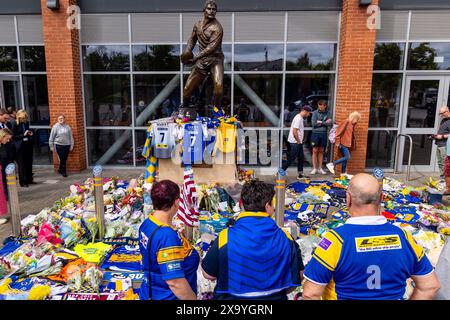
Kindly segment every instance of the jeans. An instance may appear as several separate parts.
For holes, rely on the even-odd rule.
[[[350,153],[348,148],[342,145],[339,145],[339,149],[340,149],[343,155],[343,157],[333,162],[334,167],[335,166],[339,164],[342,164],[342,172],[345,173],[346,173],[347,165],[347,163],[350,158]]]
[[[437,150],[437,158],[440,175],[443,175],[444,173],[444,165],[445,159],[447,155],[447,150],[446,146],[442,146],[444,147],[438,147]]]
[[[282,169],[285,170],[293,163],[295,159],[297,159],[297,163],[298,173],[303,173],[304,155],[303,148],[303,144],[291,143],[290,144],[290,150],[288,160],[283,163]]]
[[[56,151],[58,155],[59,159],[59,173],[64,174],[66,173],[66,163],[69,155],[70,149],[70,145],[61,145],[55,144]]]

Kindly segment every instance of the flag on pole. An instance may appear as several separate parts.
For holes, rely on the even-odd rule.
[[[146,183],[153,183],[156,177],[156,173],[158,166],[158,160],[157,158],[153,156],[152,142],[151,131],[151,125],[150,125],[147,130],[147,138],[143,148],[142,155],[146,160],[146,168],[144,178]]]
[[[184,182],[180,190],[180,197],[179,208],[177,214],[180,220],[183,221],[186,226],[192,227],[198,225],[199,212],[198,211],[198,196],[193,178],[193,171],[192,167],[185,167],[184,174]]]

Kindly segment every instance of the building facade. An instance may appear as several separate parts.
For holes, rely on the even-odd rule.
[[[450,95],[450,5],[445,1],[371,1],[381,8],[379,20],[373,21],[374,14],[356,0],[292,1],[218,1],[218,18],[224,29],[223,49],[225,56],[225,70],[223,107],[231,114],[238,114],[247,130],[255,130],[258,136],[277,137],[280,162],[286,153],[286,139],[292,119],[301,104],[310,104],[315,108],[319,99],[327,100],[335,121],[343,121],[351,111],[360,111],[363,117],[357,128],[357,148],[352,155],[349,171],[355,172],[374,167],[403,170],[407,164],[410,144],[408,139],[396,139],[400,133],[412,137],[412,165],[419,171],[436,171],[435,146],[428,136],[436,132],[439,122],[439,107],[448,103]],[[147,121],[167,116],[179,108],[183,85],[190,71],[178,62],[195,21],[201,18],[203,1],[143,1],[59,0],[59,9],[48,9],[46,0],[17,0],[11,3],[0,3],[0,101],[2,107],[24,108],[28,111],[35,134],[35,165],[51,165],[54,159],[48,148],[49,130],[59,114],[64,114],[74,130],[76,143],[69,159],[69,170],[78,171],[98,163],[112,167],[144,166],[145,162],[140,153],[145,140]],[[195,102],[200,115],[209,116],[212,93],[207,81],[195,94]],[[308,138],[311,124],[308,119],[305,149],[307,165],[311,163]],[[265,168],[271,165],[257,161],[245,165]],[[78,6],[81,13],[78,18],[73,6]],[[327,157],[337,156],[328,149]],[[379,21],[379,29],[372,27]]]

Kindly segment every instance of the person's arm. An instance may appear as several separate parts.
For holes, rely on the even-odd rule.
[[[412,294],[409,300],[431,300],[436,294],[440,288],[440,284],[434,271],[428,275],[422,276],[411,276],[414,282],[415,286]]]
[[[187,46],[185,50],[185,52],[192,52],[192,51],[195,46],[197,42],[197,36],[196,27],[196,23],[193,28],[193,30],[190,37],[189,38],[187,42]]]
[[[185,258],[185,251],[178,235],[173,229],[162,227],[159,232],[160,241],[156,243],[158,248],[156,258],[161,274],[161,278],[166,282],[170,289],[177,298],[181,300],[195,300],[196,296],[189,283],[186,279],[185,272],[183,269],[183,262]]]
[[[218,239],[216,239],[212,244],[202,262],[201,267],[202,273],[205,278],[212,281],[216,280],[219,273],[219,256]]]
[[[195,62],[200,59],[213,53],[221,45],[223,36],[223,31],[221,27],[217,26],[217,30],[214,30],[210,38],[210,41],[206,48],[202,51],[196,56],[194,57],[193,61]]]
[[[317,128],[321,126],[322,126],[322,124],[318,124],[317,122],[318,118],[318,114],[317,112],[313,112],[312,115],[312,120],[311,118],[312,126],[313,128]]]
[[[56,135],[56,130],[54,125],[51,130],[50,136],[49,139],[49,146],[51,151],[53,152],[54,150],[54,142]]]
[[[424,252],[423,248],[419,245],[417,243],[409,232],[403,231],[410,249],[412,252],[415,258],[413,267],[411,271],[411,277],[415,283],[415,287],[412,294],[410,298],[412,300],[427,300],[432,299],[439,289],[440,285],[432,265],[427,257]]]
[[[321,300],[324,290],[326,286],[324,285],[318,284],[308,280],[306,280],[303,286],[303,290],[302,297],[305,300]]]
[[[293,128],[293,133],[294,137],[299,145],[300,143],[301,145],[302,141],[299,135],[299,129],[295,128]]]
[[[73,133],[71,127],[69,126],[70,142],[70,151],[72,151],[74,146],[74,142]]]
[[[174,279],[168,280],[166,282],[170,289],[178,299],[183,300],[196,300],[196,296],[186,279],[187,278],[176,278],[178,279]]]

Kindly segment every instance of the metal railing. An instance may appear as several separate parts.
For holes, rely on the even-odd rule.
[[[398,134],[396,138],[397,151],[398,149],[398,138],[402,136],[406,138],[409,138],[410,145],[409,150],[408,164],[407,169],[407,174],[406,181],[410,181],[410,173],[411,167],[412,151],[413,143],[411,135],[405,134]],[[397,161],[399,156],[399,152],[397,152],[396,162],[394,166],[394,174],[398,173],[397,172],[398,161]]]

